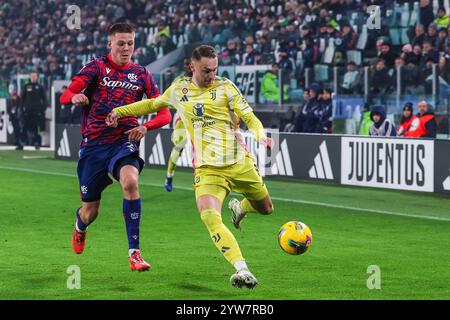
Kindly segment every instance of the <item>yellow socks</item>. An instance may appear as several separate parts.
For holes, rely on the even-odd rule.
[[[206,226],[215,245],[219,251],[221,251],[225,258],[230,264],[234,266],[236,262],[244,260],[237,242],[235,238],[228,228],[223,224],[222,220],[221,215],[218,211],[212,209],[208,209],[201,212],[201,218]]]
[[[257,213],[257,210],[253,208],[253,207],[250,202],[247,198],[244,198],[240,203],[240,207],[243,213]]]

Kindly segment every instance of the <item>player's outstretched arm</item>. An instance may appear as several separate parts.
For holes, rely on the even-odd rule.
[[[120,118],[128,116],[137,116],[146,115],[151,113],[156,112],[166,107],[167,107],[167,103],[158,97],[159,98],[141,100],[137,102],[120,107],[114,109],[106,118],[106,124],[109,126],[117,126],[117,122]]]

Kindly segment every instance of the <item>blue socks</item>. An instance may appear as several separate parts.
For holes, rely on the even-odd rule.
[[[77,209],[76,214],[77,219],[75,228],[76,226],[77,231],[81,232],[85,232],[88,226],[88,224],[86,224],[82,221],[80,217],[79,212],[81,208],[81,207]]]
[[[141,215],[141,205],[142,203],[140,198],[135,200],[131,200],[123,199],[123,212],[125,220],[127,234],[129,245],[129,250],[134,249],[139,250],[140,247],[139,242],[140,225]]]

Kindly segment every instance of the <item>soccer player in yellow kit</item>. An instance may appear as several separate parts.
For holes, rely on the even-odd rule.
[[[273,210],[271,198],[251,156],[242,142],[233,123],[233,112],[244,121],[257,140],[267,148],[272,148],[273,142],[271,138],[266,137],[261,123],[254,114],[251,108],[238,89],[230,80],[216,76],[218,65],[217,55],[213,47],[201,45],[192,52],[191,66],[192,76],[180,77],[158,98],[145,100],[114,109],[106,119],[107,125],[115,126],[119,118],[131,115],[143,115],[154,112],[166,106],[176,108],[189,134],[194,150],[194,165],[195,171],[194,186],[197,206],[202,220],[206,226],[215,245],[225,258],[236,270],[229,280],[234,287],[253,288],[258,282],[248,268],[235,238],[228,228],[223,224],[221,215],[222,201],[232,191],[243,194],[245,198],[241,201],[232,198],[228,204],[232,212],[232,224],[239,229],[241,221],[248,213],[256,212],[265,215],[271,214]]]

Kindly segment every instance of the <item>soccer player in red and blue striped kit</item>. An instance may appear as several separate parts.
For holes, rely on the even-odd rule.
[[[144,94],[149,98],[154,98],[160,95],[154,80],[146,68],[131,62],[134,46],[135,33],[132,27],[125,23],[119,23],[112,26],[109,31],[108,46],[110,50],[109,54],[92,60],[80,70],[60,99],[61,104],[74,104],[82,107],[82,139],[77,169],[80,187],[82,205],[76,212],[76,220],[72,243],[75,253],[81,254],[85,246],[87,228],[98,216],[102,191],[115,180],[120,182],[123,193],[123,209],[129,246],[129,261],[131,270],[146,271],[150,269],[150,265],[142,258],[139,242],[139,231],[141,216],[141,200],[138,187],[138,178],[145,162],[139,157],[139,142],[149,130],[160,128],[171,121],[171,114],[167,108],[160,110],[150,121],[140,125],[135,117],[122,118],[117,127],[108,127],[105,123],[106,116],[115,108],[141,100]]]

